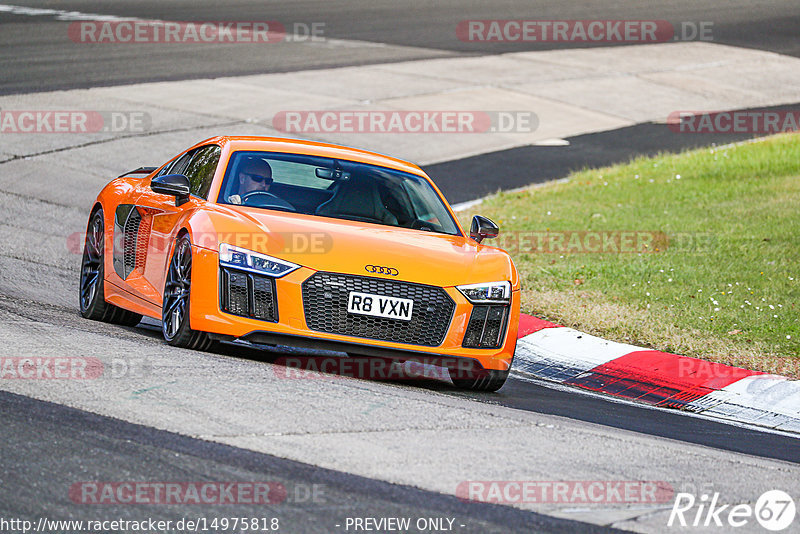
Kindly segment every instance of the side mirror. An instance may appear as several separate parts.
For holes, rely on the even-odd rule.
[[[498,236],[499,232],[498,226],[491,220],[485,217],[476,214],[472,219],[470,231],[470,237],[479,243],[486,238],[494,238]]]
[[[188,201],[190,196],[191,185],[187,177],[182,174],[169,174],[156,177],[152,179],[150,187],[156,193],[173,196],[176,198],[175,205],[180,206]]]

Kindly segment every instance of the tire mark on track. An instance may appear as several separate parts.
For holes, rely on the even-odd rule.
[[[39,152],[27,154],[14,155],[10,158],[0,160],[0,165],[7,163],[24,159],[29,159],[63,152],[77,149],[100,145],[122,140],[134,138],[143,138],[157,135],[192,131],[192,130],[234,126],[244,124],[253,124],[240,120],[210,124],[198,125],[188,127],[168,129],[137,133],[92,141],[70,146],[56,148]]]
[[[73,308],[26,299],[20,299],[0,294],[0,314],[6,314],[23,319],[25,323],[34,323],[45,324],[100,335],[105,335],[126,340],[162,345],[161,339],[145,334],[149,330],[133,327],[126,327],[84,319],[78,312],[77,305]],[[3,323],[9,323],[8,319],[4,318]],[[75,297],[77,301],[77,283]]]

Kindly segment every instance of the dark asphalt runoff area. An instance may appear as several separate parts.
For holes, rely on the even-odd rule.
[[[19,93],[152,81],[221,77],[439,57],[449,57],[564,48],[586,47],[588,43],[542,42],[467,42],[459,39],[455,28],[464,20],[663,20],[680,29],[685,24],[711,23],[711,42],[771,51],[800,57],[800,3],[783,0],[765,0],[755,3],[749,0],[681,0],[667,3],[650,0],[635,3],[581,0],[567,3],[538,0],[504,0],[489,2],[474,0],[438,0],[434,2],[363,0],[348,2],[323,0],[271,3],[249,0],[234,2],[196,2],[188,0],[117,0],[109,3],[96,0],[67,0],[58,2],[15,0],[0,6],[0,94]],[[325,46],[312,46],[303,41],[268,44],[193,44],[157,43],[134,46],[127,44],[89,44],[73,41],[68,37],[69,20],[58,20],[57,15],[15,14],[3,9],[3,5],[24,6],[70,12],[173,21],[277,21],[289,30],[321,24],[323,38],[362,41],[376,46],[332,48]],[[602,42],[595,46],[615,45]]]
[[[645,123],[627,127],[566,138],[569,144],[562,146],[524,146],[427,166],[423,168],[433,179],[451,204],[465,202],[504,190],[516,188],[566,177],[572,172],[587,168],[596,168],[627,162],[639,156],[652,156],[664,152],[674,153],[697,148],[724,145],[743,141],[760,136],[755,134],[677,133],[663,123]],[[800,103],[757,109],[800,109]]]

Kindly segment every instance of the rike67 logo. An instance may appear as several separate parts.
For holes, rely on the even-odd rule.
[[[677,493],[667,524],[670,527],[721,527],[727,530],[753,524],[753,520],[769,531],[782,531],[793,525],[796,514],[796,504],[790,495],[780,490],[771,490],[762,494],[753,505],[745,503],[733,505],[729,504],[720,504],[719,499],[720,494],[716,492],[712,495],[702,494],[699,499],[690,493]]]

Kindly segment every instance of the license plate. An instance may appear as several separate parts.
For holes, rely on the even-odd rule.
[[[358,292],[350,292],[349,295],[347,311],[350,313],[409,321],[412,317],[413,305],[413,300]]]

